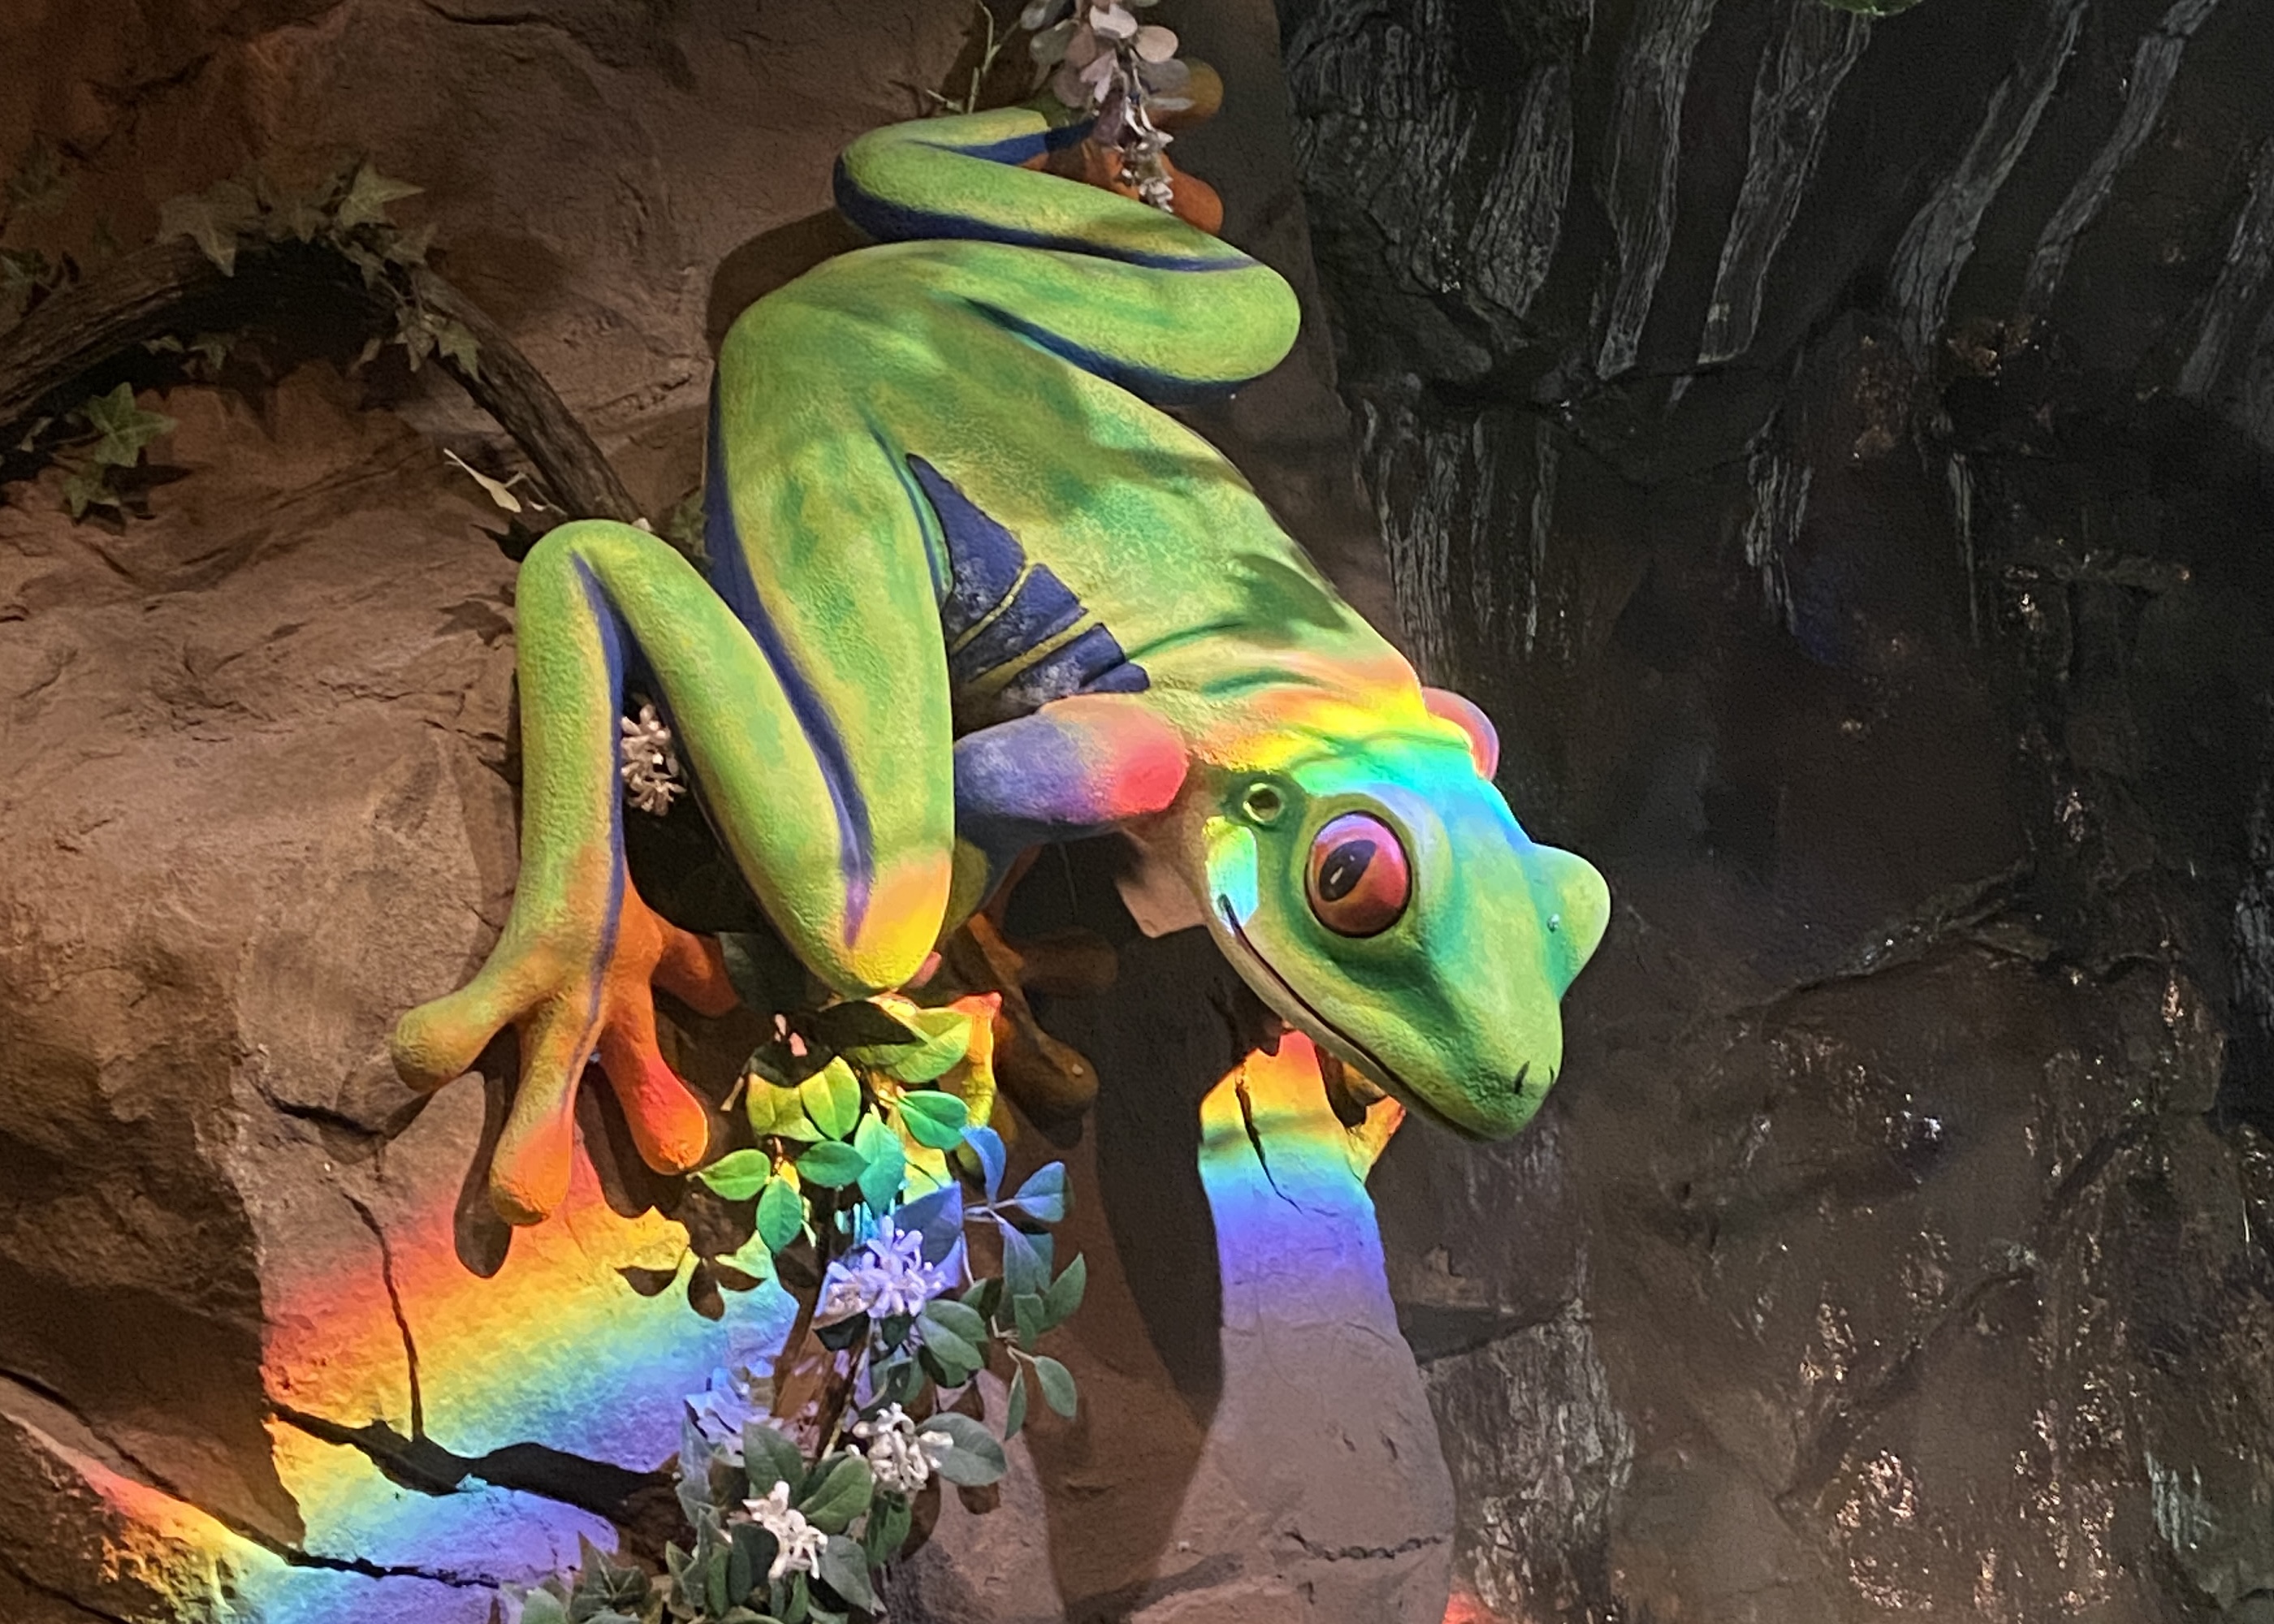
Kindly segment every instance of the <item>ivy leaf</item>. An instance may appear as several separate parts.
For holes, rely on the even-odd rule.
[[[842,1534],[854,1518],[869,1509],[875,1492],[874,1476],[865,1457],[848,1452],[836,1458],[819,1485],[796,1507],[813,1526],[831,1534]]]
[[[946,1432],[953,1446],[937,1463],[938,1473],[944,1478],[960,1486],[979,1487],[999,1481],[1007,1470],[1007,1461],[1000,1443],[982,1424],[954,1411],[940,1411],[922,1423],[922,1430]]]
[[[890,1212],[898,1199],[906,1174],[905,1157],[899,1137],[874,1115],[862,1118],[854,1139],[854,1149],[867,1163],[858,1180],[863,1200],[875,1214]]]
[[[867,1554],[860,1544],[840,1534],[832,1536],[820,1554],[817,1575],[846,1602],[855,1608],[873,1610],[877,1599],[870,1581]]]
[[[805,1223],[805,1203],[799,1192],[778,1176],[768,1179],[759,1195],[756,1214],[757,1235],[769,1249],[779,1252],[794,1242]]]
[[[174,432],[177,421],[162,414],[144,410],[136,404],[132,384],[123,382],[107,395],[90,398],[79,410],[91,429],[102,437],[91,454],[96,463],[122,467],[134,467],[151,441]]]
[[[523,1600],[520,1624],[570,1624],[569,1614],[562,1602],[549,1591],[538,1589],[527,1592]]]
[[[1065,1219],[1068,1207],[1065,1164],[1054,1162],[1038,1170],[1022,1184],[1008,1204],[1040,1222],[1055,1223]]]
[[[188,237],[225,275],[232,275],[242,234],[259,222],[258,200],[251,189],[237,180],[224,180],[203,193],[169,199],[161,207],[159,241]]]
[[[80,519],[93,507],[122,508],[122,498],[109,486],[107,468],[90,466],[74,471],[65,479],[62,492],[67,512],[73,520]]]
[[[963,1142],[978,1159],[983,1177],[983,1188],[986,1200],[991,1203],[996,1199],[1007,1166],[1007,1151],[999,1135],[990,1128],[983,1125],[968,1127],[963,1132]]]
[[[862,1094],[858,1078],[841,1058],[832,1058],[826,1066],[800,1085],[797,1092],[808,1116],[828,1139],[847,1139],[861,1118]]]
[[[73,181],[64,170],[59,152],[44,136],[37,137],[5,184],[5,196],[12,205],[29,214],[49,214],[61,208],[73,188]]]
[[[1085,1259],[1078,1256],[1042,1296],[1045,1329],[1063,1324],[1077,1309],[1083,1297],[1086,1287],[1087,1267]]]
[[[864,1158],[848,1146],[834,1141],[822,1141],[809,1147],[797,1159],[796,1165],[803,1179],[829,1189],[840,1188],[857,1182],[867,1165]]]
[[[1071,1372],[1060,1362],[1046,1356],[1036,1357],[1035,1365],[1035,1373],[1043,1395],[1050,1409],[1062,1417],[1072,1418],[1076,1412],[1077,1403],[1076,1384]]]
[[[424,188],[383,177],[365,164],[359,165],[347,191],[339,202],[335,217],[337,224],[343,230],[367,224],[387,223],[387,206],[395,200],[419,193]]]
[[[436,329],[436,343],[443,357],[468,377],[477,380],[481,379],[477,342],[470,329],[455,319],[445,319]]]
[[[697,1170],[696,1177],[717,1195],[732,1202],[749,1199],[768,1184],[772,1172],[772,1161],[764,1152],[753,1149],[737,1150]]]
[[[918,1145],[945,1152],[962,1141],[968,1110],[963,1100],[952,1094],[936,1090],[922,1090],[907,1094],[900,1102],[900,1124]]]

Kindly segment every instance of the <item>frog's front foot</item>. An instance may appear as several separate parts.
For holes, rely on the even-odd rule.
[[[587,1063],[597,1056],[622,1108],[636,1144],[650,1166],[666,1173],[683,1172],[702,1162],[708,1145],[708,1110],[662,1058],[657,1042],[651,987],[662,987],[704,1015],[722,1014],[736,1004],[716,942],[678,929],[647,907],[626,879],[614,929],[596,941],[590,930],[523,927],[516,918],[475,979],[459,991],[412,1010],[399,1021],[391,1041],[395,1066],[408,1085],[425,1092],[466,1073],[497,1032],[513,1024],[520,1039],[520,1082],[513,1109],[494,1154],[489,1179],[493,1204],[511,1223],[533,1223],[547,1216],[567,1195],[574,1153],[576,1092]]]

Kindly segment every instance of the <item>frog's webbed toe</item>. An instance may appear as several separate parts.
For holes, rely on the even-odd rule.
[[[611,939],[580,951],[553,942],[503,943],[468,987],[409,1012],[398,1025],[392,1045],[398,1072],[414,1088],[435,1088],[468,1071],[496,1033],[509,1024],[519,1031],[521,1074],[515,1102],[492,1161],[492,1202],[509,1222],[530,1224],[548,1216],[567,1195],[575,1147],[574,1101],[585,1066],[597,1056],[643,1157],[660,1172],[682,1172],[701,1162],[709,1144],[708,1110],[663,1059],[658,1048],[651,987],[659,985],[704,1014],[723,1013],[735,1003],[716,943],[681,929],[653,914],[627,883]]]

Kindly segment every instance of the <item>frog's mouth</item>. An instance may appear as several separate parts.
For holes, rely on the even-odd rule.
[[[1292,1005],[1299,1009],[1359,1062],[1374,1082],[1392,1092],[1401,1103],[1465,1138],[1477,1137],[1429,1104],[1368,1046],[1328,1019],[1294,988],[1246,936],[1229,896],[1219,893],[1216,903],[1225,927],[1246,955],[1265,974]]]

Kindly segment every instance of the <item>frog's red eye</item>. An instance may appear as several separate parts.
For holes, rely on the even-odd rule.
[[[1336,934],[1354,937],[1373,936],[1389,929],[1401,916],[1410,900],[1412,886],[1408,859],[1395,832],[1380,819],[1363,814],[1348,814],[1331,820],[1314,836],[1308,865],[1309,904],[1319,921]]]

